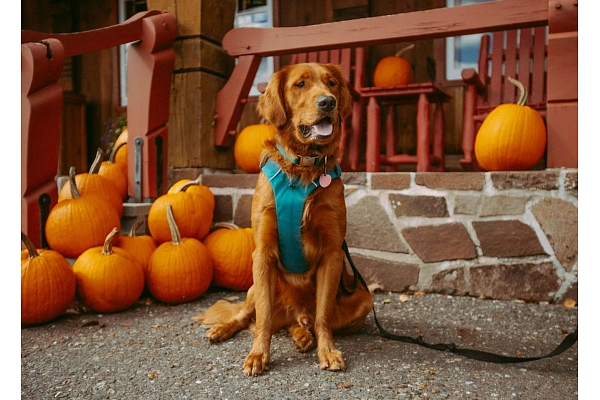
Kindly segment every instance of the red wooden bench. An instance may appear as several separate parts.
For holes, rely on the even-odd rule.
[[[151,201],[167,190],[167,127],[171,80],[175,57],[172,47],[176,36],[176,23],[173,15],[156,11],[147,11],[135,15],[124,23],[100,29],[68,34],[56,34],[27,31],[21,31],[21,98],[22,104],[21,137],[21,228],[38,247],[46,247],[44,236],[44,221],[50,209],[57,201],[57,185],[55,180],[58,168],[61,115],[63,92],[58,82],[65,58],[133,42],[128,51],[128,106],[127,111],[128,133],[129,197],[136,202],[146,202]]]

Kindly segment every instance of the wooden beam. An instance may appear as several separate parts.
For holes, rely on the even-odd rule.
[[[352,47],[455,36],[475,33],[518,28],[526,26],[542,26],[548,24],[548,0],[503,0],[493,2],[448,8],[442,8],[323,24],[295,27],[255,28],[239,28],[229,31],[223,39],[223,46],[230,56],[255,55],[263,57],[336,48]]]

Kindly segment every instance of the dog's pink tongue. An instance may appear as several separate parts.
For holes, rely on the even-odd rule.
[[[324,121],[310,127],[313,135],[326,136],[330,135],[332,133],[333,129],[333,128],[332,124]]]

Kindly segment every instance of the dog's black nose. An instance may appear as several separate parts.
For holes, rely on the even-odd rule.
[[[331,111],[335,108],[336,104],[336,101],[334,97],[330,96],[321,96],[317,98],[316,103],[317,107],[323,111],[327,112]]]

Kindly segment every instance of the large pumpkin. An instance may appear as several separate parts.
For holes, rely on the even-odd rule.
[[[133,258],[131,254],[121,248],[113,247],[112,242],[118,234],[118,229],[114,228],[107,236],[103,246],[94,247],[87,250],[78,257],[73,266],[77,282],[77,295],[83,305],[97,312],[114,312],[123,310],[133,305],[139,298],[144,288],[144,273],[141,264]]]
[[[259,162],[265,141],[273,139],[277,128],[273,124],[260,124],[250,125],[246,127],[241,131],[236,139],[234,146],[234,157],[236,162],[240,168],[249,173],[258,173],[260,170]]]
[[[211,255],[214,262],[214,269],[213,284],[217,286],[233,290],[242,291],[246,291],[251,287],[253,282],[252,269],[252,254],[255,248],[255,243],[253,233],[251,228],[240,228],[233,224],[218,223],[214,225],[219,228],[212,232],[205,238],[204,243]]]
[[[102,245],[108,232],[114,227],[120,228],[120,218],[113,205],[100,196],[91,194],[81,197],[75,178],[75,168],[71,166],[69,177],[70,198],[60,201],[51,209],[46,222],[45,231],[47,241],[50,248],[69,258],[76,258],[86,250],[92,247]]]
[[[173,214],[173,208],[169,205],[166,212],[172,235],[172,241],[160,244],[151,256],[147,276],[147,285],[150,292],[155,298],[165,303],[174,304],[187,302],[197,299],[207,290],[211,283],[213,275],[213,261],[207,248],[198,240],[194,238],[182,238],[176,224]]]
[[[540,114],[532,108],[525,105],[527,98],[527,90],[522,83],[509,77],[509,81],[518,87],[520,91],[520,97],[517,104],[503,104],[496,107],[487,115],[478,131],[475,142],[475,154],[477,161],[481,167],[489,171],[524,170],[535,166],[542,157],[546,147],[546,127]]]
[[[41,324],[52,320],[64,313],[75,298],[76,284],[75,276],[71,266],[61,254],[52,250],[36,249],[30,239],[22,232],[21,238],[26,248],[21,257],[21,323],[26,325],[33,324]]]
[[[411,44],[397,52],[395,55],[382,58],[378,63],[375,68],[373,76],[373,83],[375,87],[386,87],[403,86],[412,82],[412,66],[405,58],[401,57],[403,53],[413,48],[415,44]]]
[[[187,190],[198,183],[193,180],[181,186],[176,192],[162,195],[154,201],[150,208],[148,215],[148,226],[150,233],[155,240],[159,243],[169,242],[172,238],[170,226],[167,217],[167,207],[172,206],[175,221],[182,237],[202,239],[209,233],[213,217],[213,212],[209,205],[199,193],[187,192]]]
[[[83,196],[94,194],[104,198],[114,207],[120,217],[123,212],[123,199],[121,194],[113,182],[105,176],[98,174],[102,161],[102,150],[98,149],[95,160],[92,164],[88,173],[84,173],[76,174],[75,179],[79,193]],[[58,198],[59,202],[63,200],[72,198],[70,187],[71,185],[70,180],[64,184],[59,193]]]

